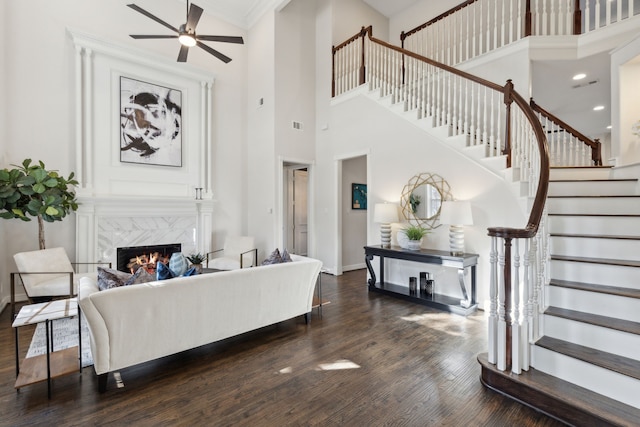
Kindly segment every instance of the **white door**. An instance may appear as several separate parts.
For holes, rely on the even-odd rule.
[[[300,255],[307,256],[308,229],[308,209],[307,200],[308,178],[308,171],[305,169],[297,169],[293,171],[293,195],[292,199],[293,215],[293,248],[291,252]]]

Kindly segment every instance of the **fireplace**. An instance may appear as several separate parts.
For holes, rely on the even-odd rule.
[[[155,266],[158,261],[167,264],[172,254],[177,252],[181,252],[181,243],[172,243],[173,244],[125,247],[121,247],[117,248],[117,269],[121,271],[131,273],[135,272],[138,268],[142,267],[146,268],[149,273],[155,274]]]

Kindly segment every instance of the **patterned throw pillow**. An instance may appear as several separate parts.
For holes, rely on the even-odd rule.
[[[125,284],[132,276],[131,274],[108,268],[97,267],[98,276],[97,283],[100,290],[101,291],[117,287],[124,286]]]
[[[156,280],[155,276],[151,274],[144,268],[140,267],[123,285],[126,286],[144,283],[150,282]]]
[[[288,249],[284,249],[281,258],[282,258],[282,262],[292,262],[292,260],[287,250]]]
[[[181,275],[177,274],[173,271],[168,266],[163,263],[158,263],[156,267],[156,276],[157,280],[165,280],[170,279],[176,277],[185,276],[189,276],[198,275],[197,270],[193,267],[184,272],[185,273]]]
[[[188,263],[186,258],[181,252],[177,252],[172,254],[169,263],[169,268],[175,277],[183,275],[187,271],[188,267]]]
[[[278,264],[283,262],[282,257],[280,253],[278,248],[276,248],[269,256],[269,257],[265,259],[262,263],[262,265],[265,265]]]

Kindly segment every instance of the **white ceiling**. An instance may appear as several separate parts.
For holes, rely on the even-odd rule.
[[[366,3],[375,9],[382,14],[387,17],[391,17],[415,4],[421,0],[362,0]],[[460,2],[456,2],[455,5],[456,5]]]

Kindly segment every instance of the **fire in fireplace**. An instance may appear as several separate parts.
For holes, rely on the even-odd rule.
[[[117,248],[117,269],[124,272],[134,273],[138,268],[143,267],[150,273],[155,274],[156,269],[156,265],[159,261],[167,265],[172,254],[176,252],[181,252],[181,243],[174,243],[172,244],[145,246],[127,247]]]

